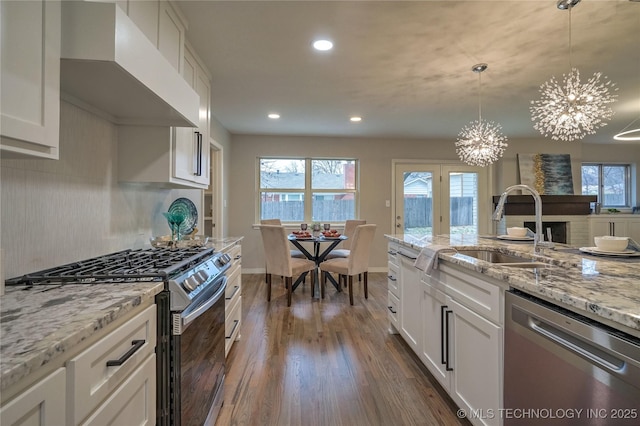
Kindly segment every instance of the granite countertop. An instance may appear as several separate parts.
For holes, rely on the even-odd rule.
[[[5,295],[0,297],[0,391],[5,390],[43,365],[64,357],[65,353],[118,319],[127,315],[139,306],[154,303],[154,297],[165,288],[163,282],[146,282],[124,286],[117,284],[87,284],[56,286],[10,286],[5,288]],[[243,237],[227,237],[219,239],[211,239],[206,245],[218,251],[223,251],[242,241]]]
[[[0,297],[0,390],[1,392],[44,365],[64,356],[67,351],[101,330],[111,323],[135,310],[138,306],[153,303],[155,295],[162,291],[164,284],[160,282],[148,282],[124,286],[117,284],[106,284],[94,285],[90,284],[68,285],[56,287],[48,286],[36,286],[32,287],[18,286],[6,287],[5,295]]]
[[[223,251],[236,244],[242,241],[244,237],[235,237],[228,237],[217,239],[215,238],[209,239],[206,246],[209,247],[213,247],[217,251]]]
[[[514,254],[548,263],[550,267],[534,269],[518,268],[495,265],[479,260],[449,252],[439,253],[439,259],[453,263],[467,269],[473,270],[533,295],[538,295],[567,307],[590,314],[592,318],[602,318],[629,328],[631,332],[640,331],[640,260],[631,262],[627,260],[594,256],[584,254],[566,245],[556,244],[556,249],[546,249],[542,255],[533,254],[533,243],[514,242],[499,240],[489,236],[467,235],[449,235],[417,239],[409,234],[384,235],[391,241],[419,250],[430,244],[447,245],[460,249],[471,249],[481,247],[494,248],[506,254]]]

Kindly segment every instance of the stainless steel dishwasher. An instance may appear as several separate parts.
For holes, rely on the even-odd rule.
[[[640,339],[621,332],[612,328],[517,290],[511,290],[506,293],[504,367],[504,408],[500,413],[505,425],[640,425]]]

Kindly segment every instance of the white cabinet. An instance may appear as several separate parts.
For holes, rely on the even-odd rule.
[[[182,73],[182,67],[184,52],[186,20],[181,13],[178,6],[169,1],[161,0],[149,0],[145,1],[133,0],[117,0],[117,4],[122,8],[141,31],[179,73]]]
[[[156,360],[155,355],[151,355],[133,372],[129,375],[122,385],[107,398],[90,417],[80,424],[85,425],[120,425],[143,426],[152,426],[156,424],[155,412],[156,374]]]
[[[3,158],[29,156],[53,159],[59,159],[60,73],[61,24],[61,2],[42,1],[0,1],[0,12],[2,33],[1,60],[1,86],[0,90],[1,114],[0,132],[1,138],[0,146]]]
[[[184,20],[181,16],[178,9],[173,6],[169,1],[160,1],[158,37],[158,49],[162,54],[177,71],[182,74],[185,42],[185,27]]]
[[[72,359],[67,362],[67,386],[69,394],[67,401],[68,424],[106,424],[149,425],[155,424],[156,383],[155,352],[157,328],[156,323],[156,306],[154,305],[143,311]]]
[[[184,78],[200,97],[199,116],[199,128],[139,126],[120,126],[118,132],[118,172],[120,181],[154,183],[172,187],[183,187],[205,189],[210,185],[210,156],[209,141],[210,105],[210,86],[207,73],[190,50],[185,51]]]
[[[420,314],[421,298],[420,270],[415,267],[414,264],[418,254],[416,251],[401,247],[398,251],[400,267],[400,279],[399,283],[400,291],[400,333],[412,349],[419,355],[422,339],[421,335],[422,327],[422,319]]]
[[[444,262],[439,262],[439,268],[426,275],[413,266],[418,251],[401,245],[392,249],[390,243],[389,256],[389,300],[398,295],[400,304],[397,316],[389,315],[390,324],[397,329],[407,343],[457,404],[468,413],[492,412],[497,414],[502,406],[503,343],[502,308],[504,301],[504,289],[497,284],[487,280],[479,274]],[[500,425],[500,415],[491,416],[475,416],[469,419],[474,425]],[[391,280],[399,267],[399,276],[397,284]]]
[[[225,296],[225,356],[227,355],[235,341],[240,339],[240,328],[242,317],[242,299],[241,292],[242,288],[241,267],[242,252],[240,243],[237,243],[230,248],[226,252],[232,259],[233,263],[231,267],[226,273],[228,281]]]
[[[448,308],[446,295],[441,291],[423,281],[422,283],[421,312],[421,318],[423,326],[422,333],[422,347],[419,355],[422,361],[437,380],[447,389],[449,388],[449,377],[446,368],[445,336],[446,312]]]
[[[65,368],[59,368],[54,372],[30,387],[8,403],[0,408],[0,424],[4,426],[9,426],[62,425],[66,424],[65,407],[66,400],[65,381]]]
[[[626,214],[614,214],[606,215],[594,215],[589,217],[590,238],[589,245],[594,245],[594,236],[624,236],[629,237],[640,243],[640,215]]]
[[[133,1],[129,0],[127,7],[127,13],[129,17],[153,44],[157,47],[158,33],[159,1]]]
[[[60,360],[65,365],[34,384],[23,386],[19,382],[11,393],[15,395],[0,407],[0,425],[52,425],[56,426],[73,425],[156,425],[156,358],[155,353],[157,336],[156,317],[156,304],[131,313],[131,317],[121,325],[112,327],[110,332],[104,331],[99,335],[92,336],[92,342],[85,342],[81,348],[70,348],[76,356]],[[30,378],[25,378],[24,383],[30,383]]]
[[[502,355],[503,351],[502,336],[502,327],[491,322],[452,299],[448,296],[447,301],[449,309],[445,311],[445,340],[448,344],[446,351],[445,364],[449,369],[450,376],[449,393],[458,406],[465,409],[467,413],[493,412],[495,416],[488,416],[471,419],[471,423],[485,425],[500,425],[499,410],[502,406]],[[451,317],[447,329],[447,316]]]

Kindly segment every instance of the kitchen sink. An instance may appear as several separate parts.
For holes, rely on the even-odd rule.
[[[473,250],[458,250],[456,254],[467,256],[493,264],[504,266],[519,268],[537,268],[550,266],[545,263],[522,257],[516,255],[512,255],[490,250],[475,249]]]

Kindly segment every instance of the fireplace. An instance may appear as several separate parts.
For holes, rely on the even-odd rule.
[[[552,222],[542,221],[542,232],[547,240],[547,229],[551,228],[552,241],[559,243],[567,243],[567,222]],[[531,229],[534,233],[536,230],[536,225],[535,221],[525,221],[523,226]]]

